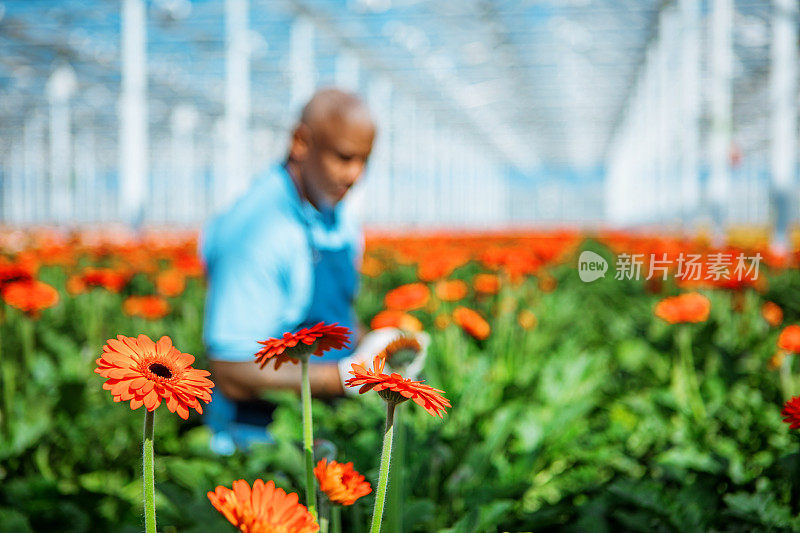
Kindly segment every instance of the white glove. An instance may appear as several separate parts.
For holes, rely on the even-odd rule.
[[[399,373],[403,374],[403,377],[408,379],[417,380],[419,375],[424,367],[427,355],[428,348],[430,345],[431,340],[430,335],[426,332],[411,333],[411,335],[416,338],[420,346],[420,350],[411,362],[407,366],[405,369],[401,369]]]
[[[421,349],[406,369],[402,369],[403,378],[415,379],[423,367],[427,353],[427,349],[430,343],[430,336],[426,333],[408,333],[396,328],[379,328],[366,334],[351,355],[338,361],[339,375],[346,393],[352,395],[358,395],[358,388],[351,388],[343,384],[347,380],[354,376],[350,373],[352,364],[358,364],[368,368],[372,367],[373,359],[393,341],[403,336],[414,336],[420,344]],[[392,371],[390,366],[387,370]]]

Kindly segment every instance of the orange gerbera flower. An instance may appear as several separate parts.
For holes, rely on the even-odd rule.
[[[197,254],[191,252],[185,251],[177,254],[173,259],[173,266],[184,273],[188,277],[200,277],[204,275],[204,266]]]
[[[781,367],[788,353],[783,350],[777,350],[771,357],[767,365],[770,370],[776,370]]]
[[[538,275],[538,286],[541,291],[545,293],[551,293],[556,289],[558,284],[557,279],[547,272],[542,270]]]
[[[479,314],[474,310],[464,307],[457,307],[453,313],[453,321],[457,324],[467,333],[476,339],[481,340],[485,340],[490,335],[491,329],[487,321]]]
[[[535,328],[538,323],[537,317],[531,310],[523,309],[518,313],[517,318],[518,323],[523,329],[528,330]]]
[[[454,250],[449,250],[445,251],[439,250],[432,254],[427,255],[421,258],[418,268],[417,274],[419,279],[423,281],[434,281],[450,275],[454,270],[465,263],[469,260],[469,256]]]
[[[109,339],[100,358],[96,360],[97,366],[95,372],[108,379],[103,385],[103,389],[111,391],[115,402],[130,401],[130,407],[134,410],[144,405],[148,411],[153,411],[165,400],[168,409],[184,419],[188,418],[190,407],[202,415],[203,410],[199,400],[209,403],[211,399],[211,389],[215,384],[205,377],[211,374],[207,371],[190,367],[195,359],[192,355],[181,352],[173,346],[171,338],[164,336],[155,344],[147,335],[140,335],[136,338],[118,335],[116,339]]]
[[[778,340],[778,347],[788,352],[800,354],[800,325],[790,325],[783,329]]]
[[[434,319],[434,326],[438,329],[443,330],[447,328],[451,323],[451,319],[449,315],[445,313],[442,313],[437,315]]]
[[[761,314],[764,319],[770,326],[775,327],[779,326],[783,321],[783,312],[780,306],[772,302],[769,301],[764,303],[761,309]]]
[[[430,296],[430,291],[426,284],[419,283],[412,283],[400,286],[388,292],[385,296],[385,306],[389,309],[407,311],[421,308],[425,306]]]
[[[299,497],[294,493],[287,494],[284,490],[277,488],[271,480],[265,483],[260,478],[253,483],[252,491],[246,480],[233,480],[232,489],[222,486],[217,486],[214,492],[208,492],[207,495],[211,503],[226,519],[243,533],[311,533],[319,531],[319,527],[305,506],[299,503]]]
[[[314,473],[319,483],[320,490],[326,494],[330,501],[336,504],[348,506],[352,504],[361,497],[367,495],[372,491],[370,483],[365,481],[365,477],[353,469],[353,462],[343,464],[332,460],[328,465],[327,460],[324,458],[319,461],[314,469]]]
[[[285,333],[282,338],[271,338],[264,341],[257,341],[265,347],[255,354],[257,364],[263,369],[271,360],[275,360],[275,371],[285,362],[298,363],[300,358],[305,357],[311,354],[320,356],[327,350],[344,348],[349,345],[349,336],[351,332],[348,328],[340,326],[335,323],[329,325],[321,322],[309,328],[303,328],[293,333]]]
[[[22,281],[31,281],[36,274],[39,265],[34,261],[23,257],[19,258],[15,261],[11,261],[0,255],[0,287],[8,283]]]
[[[710,313],[711,303],[707,297],[698,293],[688,293],[673,297],[665,298],[658,303],[655,308],[655,315],[660,318],[672,324],[679,323],[696,323],[706,321]]]
[[[177,269],[172,268],[161,272],[157,275],[155,282],[157,292],[162,295],[168,297],[176,297],[183,293],[186,285],[185,277],[184,273]]]
[[[500,280],[497,275],[484,273],[479,273],[473,279],[473,287],[476,292],[484,294],[494,294],[498,292],[500,288]]]
[[[416,337],[403,335],[389,343],[382,351],[379,355],[388,361],[393,368],[397,369],[401,369],[410,364],[422,349],[420,344]]]
[[[156,320],[162,318],[168,314],[170,310],[169,303],[161,297],[149,295],[151,296],[130,296],[123,301],[123,312],[130,316],[136,316],[151,320]]]
[[[462,299],[467,295],[468,289],[466,283],[460,280],[443,280],[436,283],[435,288],[436,296],[443,301],[458,301]]]
[[[382,273],[384,269],[383,265],[380,260],[372,256],[366,256],[362,262],[360,271],[363,274],[370,277],[376,277]]]
[[[1,294],[3,299],[7,304],[20,310],[32,317],[38,317],[41,310],[51,307],[57,304],[59,300],[59,294],[55,288],[43,282],[36,280],[24,280],[11,282],[3,286]]]
[[[796,396],[793,397],[785,403],[781,413],[784,422],[790,424],[790,429],[796,429],[800,428],[800,397]]]
[[[362,394],[373,389],[380,394],[382,398],[388,402],[400,403],[410,399],[425,409],[429,414],[443,418],[442,413],[446,412],[445,408],[452,406],[445,397],[441,395],[444,391],[425,385],[423,381],[414,381],[407,379],[396,373],[390,375],[383,373],[385,362],[385,358],[376,355],[373,362],[373,369],[367,369],[358,364],[353,364],[350,373],[355,377],[347,379],[345,383],[348,387],[360,386],[359,393]]]
[[[120,271],[107,268],[86,268],[82,275],[82,279],[87,286],[100,286],[111,292],[118,293],[126,284],[128,280],[128,275]]]
[[[379,312],[370,323],[370,328],[374,330],[386,327],[393,327],[412,332],[420,332],[424,329],[422,323],[415,317],[402,311],[389,309]]]
[[[87,291],[87,286],[83,279],[83,277],[79,275],[71,275],[66,282],[66,290],[70,295],[75,296],[82,294]]]

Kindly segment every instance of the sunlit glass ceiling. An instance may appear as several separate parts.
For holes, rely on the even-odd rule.
[[[293,119],[288,108],[290,80],[288,63],[291,21],[302,14],[316,26],[315,64],[319,83],[335,82],[336,63],[343,54],[359,61],[362,86],[370,75],[385,74],[397,89],[442,120],[466,126],[520,168],[528,168],[539,162],[582,165],[599,163],[656,23],[659,1],[555,1],[549,2],[364,0],[354,1],[315,0],[284,2],[252,0],[250,12],[254,122],[286,124]],[[84,109],[98,127],[116,128],[116,99],[119,89],[119,1],[5,0],[0,28],[0,106],[3,128],[17,129],[26,113],[46,103],[46,85],[56,63],[67,62],[74,68],[79,89],[74,102],[78,118]],[[180,102],[193,102],[203,114],[214,116],[223,114],[225,65],[224,6],[221,1],[154,0],[149,4],[148,51],[152,123],[155,128],[167,126],[169,108]]]

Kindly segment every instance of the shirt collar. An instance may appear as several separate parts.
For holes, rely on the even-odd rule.
[[[288,195],[295,213],[307,222],[313,224],[320,224],[330,227],[334,226],[338,218],[339,207],[341,206],[341,201],[336,207],[324,207],[320,211],[308,201],[302,198],[296,184],[289,173],[286,161],[282,164],[276,165],[276,169],[282,176],[284,185],[287,189]]]

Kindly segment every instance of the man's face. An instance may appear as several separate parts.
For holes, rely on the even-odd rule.
[[[318,207],[322,204],[330,206],[337,204],[357,181],[363,172],[372,148],[375,131],[371,122],[364,120],[348,120],[344,119],[330,122],[314,129],[303,126],[302,136],[307,144],[307,152],[300,162],[301,175],[310,200]]]

